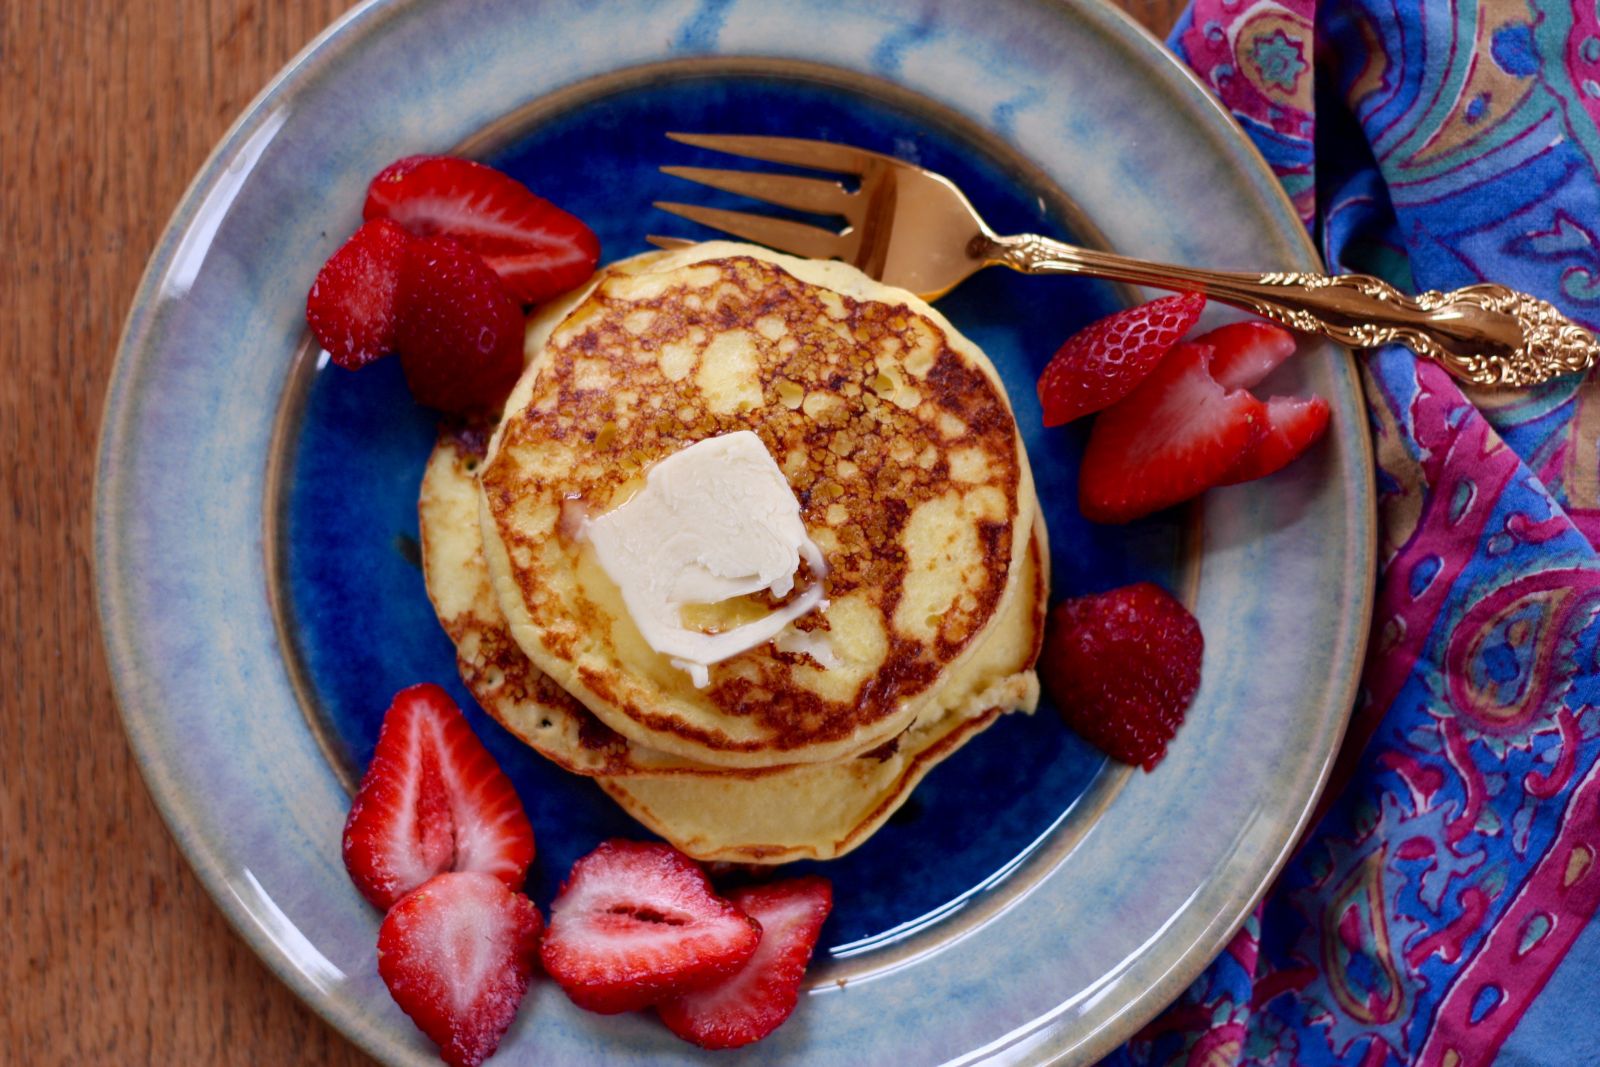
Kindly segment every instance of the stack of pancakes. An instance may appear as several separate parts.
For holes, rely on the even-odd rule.
[[[1008,710],[1032,710],[1048,583],[1047,543],[1025,453],[997,373],[986,357],[925,302],[841,264],[801,260],[749,246],[718,242],[621,261],[529,321],[527,368],[488,443],[464,433],[443,434],[425,471],[419,508],[427,588],[468,687],[486,711],[545,757],[598,783],[643,825],[698,859],[767,863],[842,855],[877,830],[932,767]],[[757,433],[794,489],[807,533],[827,558],[826,608],[799,618],[773,641],[711,666],[705,688],[645,642],[583,533],[584,521],[626,502],[654,463],[701,440],[742,429]],[[744,600],[699,608],[685,623],[717,633],[775,606]]]

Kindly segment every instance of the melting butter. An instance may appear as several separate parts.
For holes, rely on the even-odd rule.
[[[689,674],[696,688],[709,683],[708,667],[774,639],[793,620],[827,606],[822,594],[827,569],[821,551],[805,532],[797,499],[782,472],[755,432],[740,431],[697,442],[656,463],[647,473],[644,486],[623,504],[601,516],[584,520],[584,531],[603,570],[618,587],[630,615],[649,646]],[[794,575],[803,556],[813,580],[788,603],[757,619],[718,633],[706,633],[684,626],[684,608],[715,604],[765,590],[780,599],[794,592]]]

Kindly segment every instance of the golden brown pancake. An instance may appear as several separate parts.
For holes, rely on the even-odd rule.
[[[1026,460],[999,379],[984,355],[923,302],[839,264],[798,260],[746,246],[717,243],[663,257],[636,275],[605,277],[551,333],[513,394],[481,475],[483,548],[495,592],[516,643],[540,669],[612,729],[638,745],[697,763],[746,768],[841,760],[884,744],[935,705],[939,686],[974,653],[1017,574],[1037,508]],[[796,624],[830,646],[839,662],[826,666],[805,652],[764,645],[712,666],[705,689],[647,645],[571,517],[604,512],[628,499],[652,464],[704,438],[747,428],[758,434],[795,489],[806,531],[828,557],[827,609]]]

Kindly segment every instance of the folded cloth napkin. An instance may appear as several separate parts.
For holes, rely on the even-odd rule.
[[[1399,346],[1359,356],[1379,468],[1379,587],[1360,699],[1324,802],[1308,835],[1256,913],[1198,982],[1110,1061],[1135,1064],[1600,1064],[1600,791],[1600,385],[1595,374],[1514,393],[1464,390],[1442,371]],[[1590,328],[1600,327],[1600,31],[1596,0],[1323,0],[1195,0],[1170,42],[1241,122],[1274,168],[1335,271],[1369,271],[1411,291],[1495,280],[1547,298]]]

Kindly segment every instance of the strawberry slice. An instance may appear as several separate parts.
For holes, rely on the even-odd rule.
[[[749,962],[732,976],[658,1005],[658,1013],[671,1032],[705,1049],[737,1048],[767,1036],[788,1018],[798,1003],[800,983],[832,904],[831,884],[824,878],[812,876],[741,889],[731,896],[731,902],[761,924],[761,941]]]
[[[592,274],[599,257],[599,242],[591,230],[574,216],[533,194],[520,182],[492,168],[468,160],[446,156],[406,157],[387,167],[371,182],[363,211],[364,219],[390,218],[417,236],[449,235],[480,255],[522,303],[537,302],[580,285]]]
[[[1265,402],[1268,426],[1265,435],[1224,475],[1220,484],[1235,484],[1260,478],[1280,470],[1302,454],[1326,432],[1330,418],[1329,404],[1320,397],[1314,395],[1308,398],[1273,397]]]
[[[1139,583],[1099,594],[1066,600],[1052,609],[1039,668],[1046,687],[1069,726],[1112,758],[1152,770],[1163,756],[1199,686],[1203,640],[1198,622],[1181,603],[1153,583]]]
[[[1043,424],[1048,427],[1060,425],[1090,413],[1104,409],[1131,392],[1149,374],[1198,319],[1206,301],[1199,293],[1187,293],[1163,298],[1112,314],[1083,328],[1064,343],[1041,374],[1037,388],[1043,411]]]
[[[542,950],[543,966],[579,1007],[608,1014],[640,1009],[724,978],[746,964],[761,938],[761,925],[715,893],[702,869],[669,845],[613,839],[577,861],[551,908],[550,926]]]
[[[1129,395],[1099,415],[1094,425],[1082,461],[1079,487],[1080,509],[1085,517],[1100,523],[1123,523],[1184,501],[1220,482],[1266,431],[1266,408],[1246,390],[1228,391],[1209,374],[1212,351],[1208,346],[1181,344],[1172,349],[1155,371]]]
[[[1194,339],[1192,343],[1211,346],[1214,353],[1210,368],[1212,376],[1226,389],[1245,389],[1257,385],[1296,351],[1296,342],[1292,334],[1274,324],[1252,320],[1224,325]]]
[[[531,901],[488,874],[467,871],[438,874],[395,904],[381,924],[378,941],[378,971],[394,999],[421,1030],[439,1046],[442,1060],[457,1067],[475,1067],[494,1053],[515,1016],[536,966],[542,917]]]
[[[402,227],[385,219],[364,224],[323,264],[307,296],[307,319],[317,339],[335,364],[354,371],[395,350],[400,271],[411,239]]]
[[[514,889],[520,887],[535,851],[532,830],[512,785],[473,733],[451,698],[437,685],[421,684],[400,691],[386,714],[373,755],[352,806],[343,834],[343,859],[356,888],[375,906],[385,910],[433,876],[447,870],[484,872]]]
[[[434,237],[414,242],[402,263],[397,340],[407,384],[419,403],[456,415],[494,411],[505,398],[521,373],[524,330],[524,316],[497,276],[480,257],[448,237]]]

